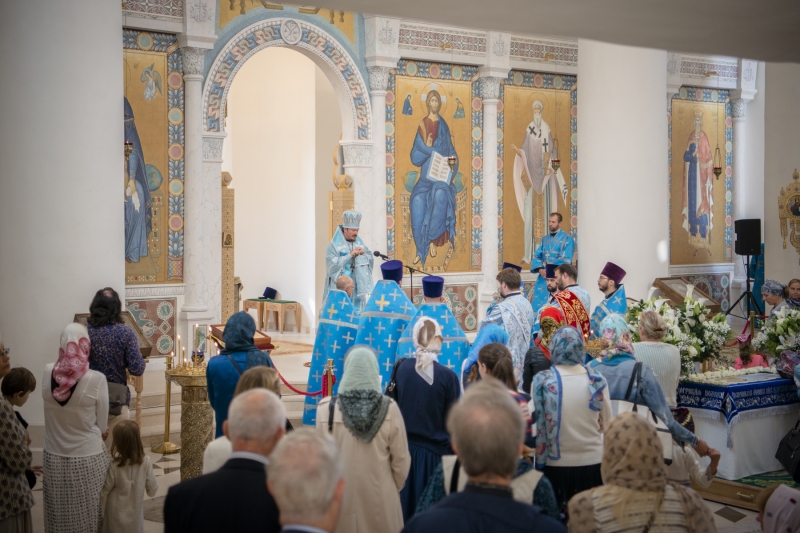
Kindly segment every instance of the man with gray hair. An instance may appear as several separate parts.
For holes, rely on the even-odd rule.
[[[267,457],[285,433],[286,411],[278,396],[269,390],[259,388],[247,391],[234,398],[230,405],[228,417],[223,426],[223,432],[231,442],[233,452],[227,462],[217,471],[179,483],[169,489],[164,506],[165,533],[216,533],[222,531],[235,531],[239,533],[278,533],[280,529],[278,509],[266,486],[267,478],[265,467],[268,463]]]
[[[331,533],[335,529],[339,516],[344,489],[343,467],[335,444],[332,438],[325,433],[319,433],[309,428],[303,428],[292,432],[277,445],[270,459],[268,487],[274,497],[280,512],[280,521],[283,526],[282,533]]]
[[[447,418],[447,428],[451,437],[451,444],[468,477],[464,491],[451,494],[432,508],[413,517],[403,531],[407,533],[431,533],[443,531],[456,531],[468,533],[520,532],[565,533],[566,527],[542,513],[540,508],[514,501],[511,480],[523,450],[524,422],[519,407],[503,385],[493,378],[486,378],[468,389],[462,400],[451,409]]]

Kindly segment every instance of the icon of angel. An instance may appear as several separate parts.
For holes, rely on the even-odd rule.
[[[154,70],[154,63],[142,71],[140,78],[140,81],[146,84],[144,95],[146,101],[149,101],[156,97],[156,89],[159,94],[163,94],[162,87],[162,78],[159,72]]]

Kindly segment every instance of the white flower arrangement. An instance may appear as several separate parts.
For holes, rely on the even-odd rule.
[[[776,366],[772,366],[768,368],[760,367],[756,367],[737,370],[732,368],[725,368],[713,371],[697,374],[691,374],[681,379],[684,381],[717,385],[728,385],[731,383],[724,378],[738,377],[762,373],[777,374]]]
[[[792,351],[796,352],[800,351],[800,310],[785,307],[775,312],[774,316],[768,319],[761,330],[753,340],[753,347],[757,350],[762,350],[776,357],[783,351]]]

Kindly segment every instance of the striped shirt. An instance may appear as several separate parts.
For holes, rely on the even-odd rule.
[[[668,407],[673,408],[677,407],[677,400],[676,396],[678,383],[680,377],[681,365],[680,353],[677,347],[663,342],[640,342],[633,344],[634,358],[651,367],[662,390]]]
[[[600,504],[598,495],[599,491],[595,490],[592,495],[596,528],[597,533],[640,533],[653,515],[653,508],[658,493],[646,493],[650,497],[637,500],[637,504],[628,510],[624,524],[618,523],[613,517],[614,504]],[[662,504],[650,529],[649,533],[680,533],[689,532],[686,516],[678,495],[674,488],[668,485],[665,489]]]

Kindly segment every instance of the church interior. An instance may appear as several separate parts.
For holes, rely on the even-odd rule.
[[[676,309],[696,302],[725,329],[708,362],[693,352],[692,377],[734,366],[736,335],[769,331],[771,304],[761,290],[777,279],[790,301],[790,283],[800,276],[800,6],[787,0],[751,4],[678,0],[645,6],[633,0],[379,2],[350,0],[317,7],[249,0],[9,1],[0,2],[1,100],[6,102],[0,147],[0,344],[10,351],[11,367],[26,367],[37,377],[59,357],[59,340],[67,324],[87,321],[94,293],[109,286],[119,292],[125,324],[134,330],[147,367],[140,376],[128,374],[131,420],[135,420],[159,482],[158,493],[144,498],[144,531],[164,531],[163,501],[170,487],[202,473],[203,451],[218,429],[206,393],[206,365],[220,354],[226,322],[243,310],[256,322],[255,345],[271,352],[288,418],[295,428],[315,423],[308,415],[341,377],[341,367],[324,363],[340,356],[319,338],[328,323],[354,328],[347,347],[364,342],[357,321],[378,297],[384,263],[402,261],[403,276],[395,281],[413,306],[404,324],[428,301],[423,277],[442,278],[441,298],[466,353],[498,302],[498,273],[519,264],[522,294],[535,314],[545,302],[546,240],[559,232],[575,246],[564,263],[573,264],[588,300],[579,304],[588,316],[598,307],[630,317],[660,297]],[[773,453],[800,413],[797,385],[784,378],[793,393],[768,414],[694,413],[695,425],[721,428],[722,465],[712,489],[701,493],[720,532],[758,532],[756,493],[779,481],[800,489]],[[46,403],[37,389],[18,411],[27,421],[33,465],[42,465],[46,443]],[[625,270],[622,311],[606,309],[597,279],[609,261]],[[355,228],[364,253],[333,273],[330,260],[347,228]],[[328,305],[345,270],[354,282],[350,318]],[[33,488],[32,531],[46,531],[41,476]],[[384,388],[403,344],[398,334],[388,363],[378,360]],[[764,356],[800,351],[800,339]]]

